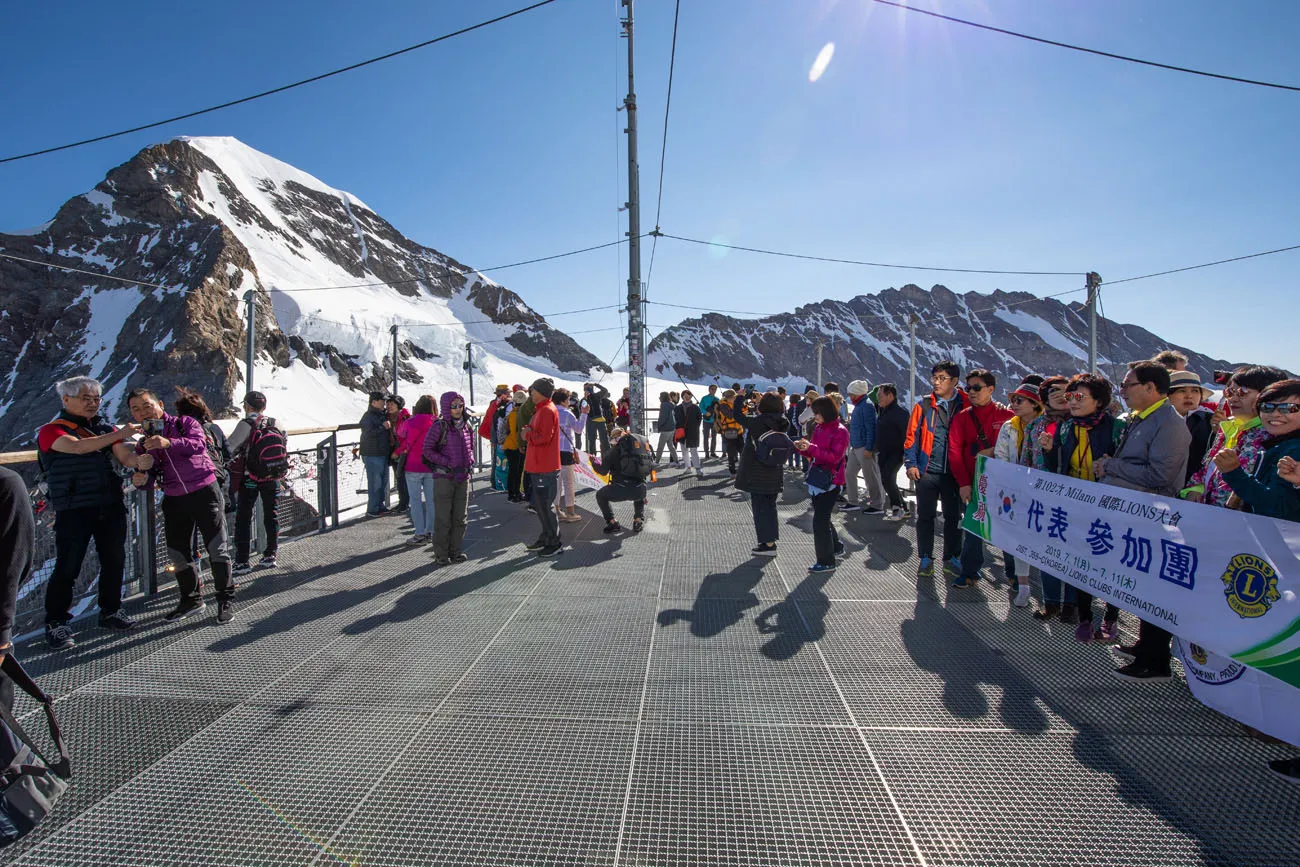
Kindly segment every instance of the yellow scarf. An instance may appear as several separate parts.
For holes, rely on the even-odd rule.
[[[1093,481],[1093,459],[1088,430],[1076,426],[1075,431],[1078,438],[1078,442],[1070,459],[1070,468],[1069,475],[1077,479]]]

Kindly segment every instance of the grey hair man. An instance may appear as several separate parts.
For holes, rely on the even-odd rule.
[[[59,416],[38,431],[38,456],[55,516],[56,563],[46,589],[46,636],[51,648],[62,649],[76,644],[69,625],[75,585],[92,539],[101,565],[98,582],[99,626],[123,631],[135,625],[121,610],[127,524],[122,478],[115,463],[126,468],[145,470],[152,466],[152,456],[138,456],[124,440],[140,432],[140,427],[129,423],[118,429],[101,417],[102,387],[96,379],[80,376],[59,381],[55,387],[63,406]]]

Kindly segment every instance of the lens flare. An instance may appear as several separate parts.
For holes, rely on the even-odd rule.
[[[815,83],[820,79],[826,70],[830,63],[834,54],[835,46],[833,42],[828,42],[821,50],[818,54],[809,72],[809,81]]]

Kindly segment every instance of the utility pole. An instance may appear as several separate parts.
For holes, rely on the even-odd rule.
[[[820,390],[823,386],[824,381],[823,374],[823,351],[825,344],[824,340],[819,338],[816,345],[817,359],[817,366],[816,387]]]
[[[398,396],[398,328],[395,323],[389,328],[393,338],[392,349],[392,392],[393,396]]]
[[[246,392],[254,390],[255,332],[256,306],[254,291],[250,289],[243,295],[246,303],[248,321],[247,322],[246,351]]]
[[[908,407],[914,405],[916,401],[915,384],[917,373],[916,350],[916,330],[919,323],[919,317],[913,312],[909,317],[910,349],[909,383],[907,391],[908,397]]]
[[[1091,373],[1098,374],[1097,324],[1097,310],[1099,290],[1102,282],[1100,275],[1096,272],[1088,272],[1086,276],[1086,286],[1088,291],[1087,300],[1089,311],[1089,365]]]
[[[623,36],[627,40],[628,58],[628,92],[624,102],[627,113],[628,159],[628,229],[629,247],[628,312],[628,363],[630,394],[630,421],[632,432],[643,436],[646,431],[645,374],[643,308],[640,256],[640,218],[639,173],[637,142],[637,111],[634,78],[634,49],[633,0],[620,0],[626,9],[626,18],[622,20]]]
[[[473,407],[474,401],[474,390],[472,358],[472,343],[466,342],[466,351],[467,355],[464,364],[465,369],[468,373],[469,395],[469,406]]]

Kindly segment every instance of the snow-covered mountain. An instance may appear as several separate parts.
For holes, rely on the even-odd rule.
[[[255,294],[257,351],[253,385],[268,394],[273,412],[289,426],[335,423],[360,417],[370,389],[388,387],[393,323],[398,325],[400,391],[407,396],[466,388],[465,343],[473,343],[476,395],[483,404],[495,381],[527,382],[541,373],[576,383],[607,369],[601,361],[545,321],[512,291],[437,251],[414,243],[355,197],[231,138],[181,138],[148,148],[114,170],[92,191],[65,203],[51,222],[30,231],[0,235],[0,252],[83,270],[71,272],[0,258],[0,448],[21,447],[57,408],[52,382],[74,374],[93,375],[105,384],[106,414],[121,416],[121,397],[130,387],[152,386],[168,401],[176,384],[198,388],[218,414],[232,413],[245,388],[246,291]],[[135,285],[99,274],[155,285]]]
[[[918,388],[926,387],[932,363],[951,358],[966,370],[978,367],[990,369],[1012,388],[1011,380],[1028,373],[1069,374],[1087,368],[1089,326],[1085,307],[1020,292],[967,293],[961,296],[938,284],[929,291],[912,284],[844,301],[827,300],[801,306],[791,313],[757,319],[738,319],[713,313],[687,320],[661,333],[649,344],[647,356],[651,371],[667,377],[675,371],[689,381],[739,381],[800,387],[816,378],[816,342],[823,340],[823,381],[837,381],[842,387],[859,378],[875,383],[891,381],[906,389],[910,353],[909,322],[912,315],[918,316],[917,341]],[[1140,327],[1099,318],[1098,364],[1115,383],[1122,379],[1128,361],[1149,358],[1161,349],[1180,349],[1190,357],[1190,366],[1208,382],[1214,370],[1235,366],[1173,344]]]

